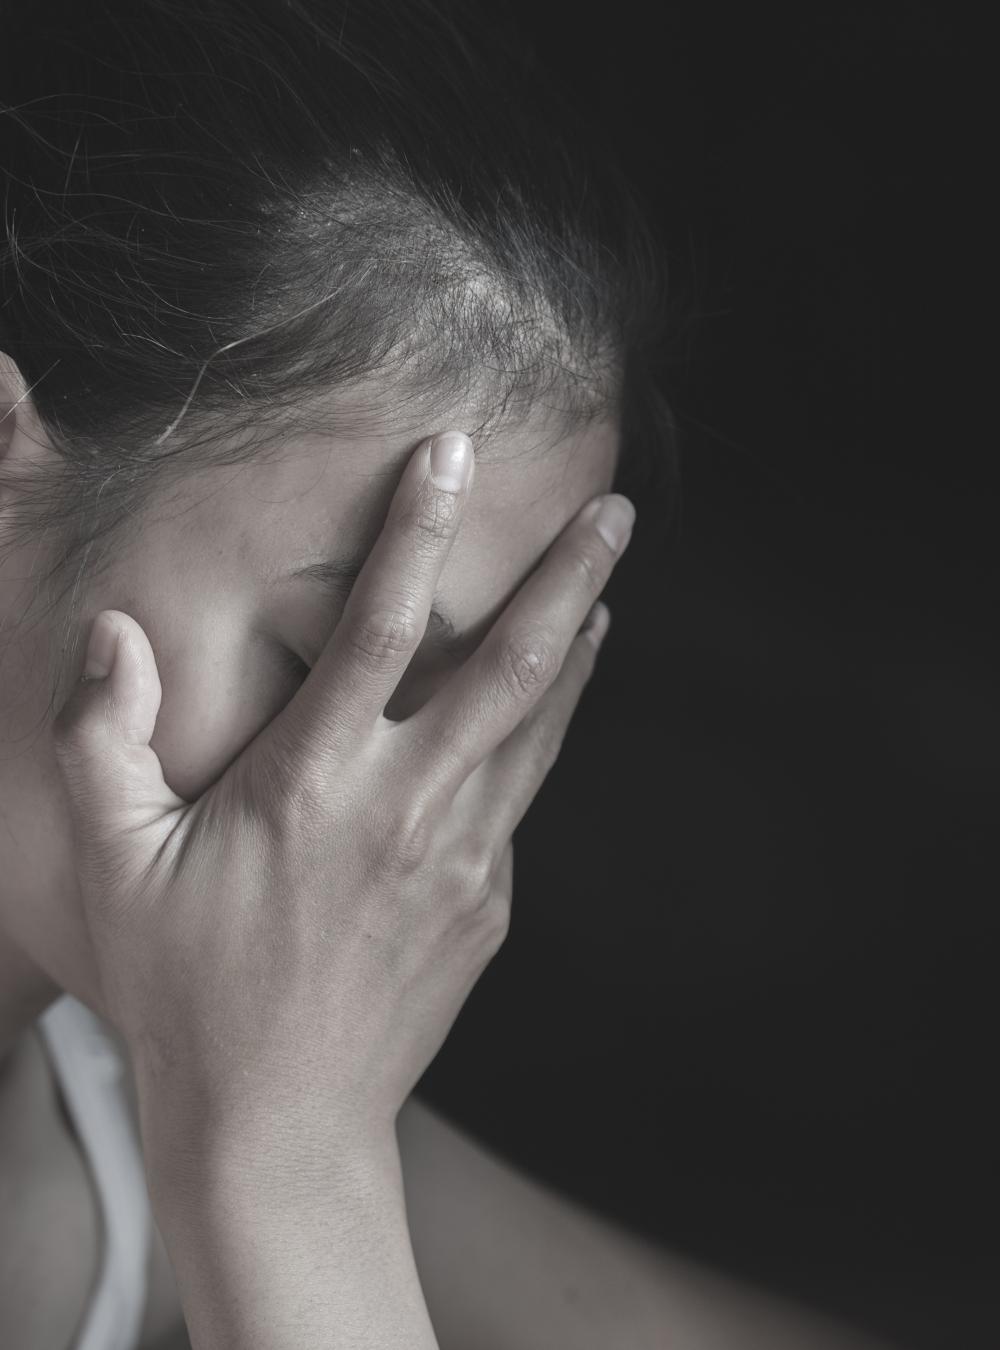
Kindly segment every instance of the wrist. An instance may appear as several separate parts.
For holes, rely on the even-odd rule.
[[[352,1207],[362,1202],[365,1196],[402,1181],[394,1122],[373,1123],[332,1119],[319,1120],[260,1100],[253,1109],[225,1110],[214,1099],[197,1104],[188,1093],[151,1091],[137,1078],[140,1125],[151,1193],[158,1188],[165,1205],[203,1210],[208,1204],[272,1205],[291,1208],[312,1203],[317,1196]]]
[[[332,1135],[328,1147],[321,1146],[314,1131],[296,1136],[294,1121],[285,1121],[281,1128],[201,1135],[202,1150],[169,1139],[146,1163],[153,1209],[173,1266],[192,1345],[259,1350],[335,1343],[347,1350],[437,1350],[437,1343],[424,1300],[409,1233],[400,1156],[394,1130],[373,1132],[365,1139]]]

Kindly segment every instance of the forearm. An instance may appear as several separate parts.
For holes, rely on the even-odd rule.
[[[883,1343],[669,1253],[588,1210],[516,1168],[412,1095],[399,1114],[397,1126],[409,1202],[409,1222],[420,1272],[442,1350],[541,1350],[558,1345],[583,1350],[709,1350],[891,1350]]]
[[[147,1161],[154,1212],[173,1265],[192,1350],[370,1350],[439,1350],[414,1262],[406,1215],[399,1157],[395,1138],[337,1158],[334,1150],[319,1168],[299,1169],[257,1150],[217,1153],[204,1171],[162,1155]]]

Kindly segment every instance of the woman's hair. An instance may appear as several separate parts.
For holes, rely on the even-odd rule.
[[[56,457],[25,472],[0,463],[4,546],[43,541],[52,548],[38,592],[55,605],[70,597],[61,656],[75,650],[71,609],[83,581],[99,573],[152,496],[201,467],[240,463],[278,449],[296,434],[356,435],[442,427],[449,409],[475,409],[477,455],[485,456],[496,433],[540,416],[560,436],[601,415],[622,418],[624,486],[650,472],[677,477],[671,417],[654,373],[669,326],[663,252],[619,170],[493,4],[491,15],[459,0],[0,0],[0,192],[0,347],[18,363]]]

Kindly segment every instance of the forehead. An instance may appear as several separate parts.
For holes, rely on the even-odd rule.
[[[367,555],[379,535],[401,475],[419,440],[394,441],[390,438],[334,439],[315,436],[293,440],[271,459],[204,471],[180,490],[173,544],[183,566],[231,570],[233,578],[280,603],[283,588],[306,583],[288,581],[294,570],[331,559]],[[492,619],[576,512],[595,495],[611,490],[619,449],[617,423],[606,418],[560,437],[525,430],[494,439],[486,456],[477,462],[470,497],[435,596],[464,632]]]

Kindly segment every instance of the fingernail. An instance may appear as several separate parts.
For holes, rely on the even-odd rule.
[[[634,506],[625,498],[615,495],[604,500],[597,511],[594,522],[596,528],[613,551],[619,553],[623,551],[631,535],[635,517]]]
[[[458,492],[465,486],[471,476],[471,470],[474,457],[470,439],[462,433],[449,432],[433,437],[430,449],[430,474],[435,486],[444,491]]]
[[[84,679],[104,679],[113,667],[118,637],[117,628],[101,614],[97,616],[92,625],[85,659]]]

